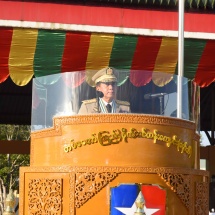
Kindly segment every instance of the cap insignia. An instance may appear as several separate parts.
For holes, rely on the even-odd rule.
[[[106,71],[106,74],[109,75],[113,75],[113,70],[110,68],[109,67]]]

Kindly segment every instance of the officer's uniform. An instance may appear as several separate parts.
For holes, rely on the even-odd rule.
[[[108,111],[104,109],[104,112],[100,107],[98,110],[98,105],[97,100],[95,97],[94,99],[88,100],[83,101],[81,107],[79,111],[79,114],[99,113],[108,113]],[[130,103],[126,101],[123,101],[115,100],[116,107],[114,108],[112,108],[112,113],[130,113]]]
[[[108,111],[102,99],[100,98],[95,98],[93,99],[82,101],[82,103],[81,107],[79,111],[79,114],[83,114],[100,113],[108,113]],[[96,84],[100,82],[117,82],[117,78],[115,74],[114,75],[114,70],[111,68],[104,68],[96,73],[92,78],[92,79],[94,82]],[[130,103],[126,101],[114,100],[110,103],[112,103],[112,108],[111,113],[130,113]],[[98,104],[98,100],[99,102],[99,107]]]

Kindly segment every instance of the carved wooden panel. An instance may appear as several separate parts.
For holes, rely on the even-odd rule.
[[[177,174],[171,173],[158,173],[158,174],[166,183],[177,195],[190,212],[191,212],[192,208],[192,200],[193,192],[191,186],[191,180],[192,180],[190,175]]]
[[[29,181],[28,188],[28,214],[31,215],[36,215],[40,214],[47,215],[60,215],[62,211],[62,180],[60,179],[49,179],[44,178],[40,179],[32,179]]]
[[[209,187],[207,182],[197,182],[196,185],[196,198],[195,202],[196,202],[195,206],[196,212],[195,214],[197,215],[208,214],[209,209],[208,204],[209,206],[208,196],[209,198],[209,191],[208,193]]]
[[[75,215],[78,211],[83,209],[88,201],[94,201],[93,197],[103,190],[110,182],[114,182],[119,175],[127,181],[127,174],[132,174],[136,175],[143,174],[155,174],[160,177],[158,182],[162,179],[169,188],[176,194],[176,198],[180,199],[190,215],[208,215],[208,187],[209,173],[205,171],[185,168],[156,167],[138,167],[128,166],[124,167],[120,166],[58,166],[53,166],[51,167],[21,167],[20,180],[22,181],[26,180],[25,186],[21,185],[20,194],[20,214],[30,214],[28,215],[44,214],[57,215],[64,214]],[[57,174],[55,178],[54,178],[53,174]],[[124,181],[120,179],[120,184]],[[23,210],[25,207],[25,213]],[[24,199],[26,200],[24,204]]]
[[[192,122],[179,119],[175,118],[171,118],[160,116],[151,115],[135,114],[95,114],[93,115],[84,115],[56,117],[54,117],[53,127],[51,128],[45,129],[31,133],[31,137],[34,138],[39,138],[52,136],[61,135],[62,134],[61,127],[65,125],[71,125],[76,124],[74,125],[83,124],[88,124],[109,123],[129,123],[148,124],[167,125],[180,127],[195,131],[195,124]],[[197,140],[199,139],[198,135],[194,135]]]
[[[79,208],[80,207],[87,201],[91,198],[96,194],[111,181],[116,178],[118,174],[113,172],[105,172],[101,173],[91,172],[87,172],[85,173],[77,173],[76,176],[75,195],[75,207]]]

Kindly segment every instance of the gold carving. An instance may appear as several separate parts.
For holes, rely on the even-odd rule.
[[[158,173],[165,174],[180,174],[187,175],[204,176],[207,178],[209,177],[209,173],[208,171],[193,169],[188,168],[160,167],[145,167],[125,166],[127,167],[121,166],[48,166],[40,167],[32,166],[30,167],[21,167],[20,172],[20,177],[23,177],[24,172],[58,172],[62,173],[63,172],[71,173],[86,172],[97,172],[99,173],[104,172],[125,173],[149,173],[160,174]]]
[[[145,200],[142,194],[142,192],[139,192],[138,196],[135,202],[137,208],[135,213],[133,214],[136,215],[146,215],[146,213],[144,211]]]
[[[171,190],[173,190],[177,195],[189,211],[191,210],[191,205],[193,193],[191,186],[191,177],[190,175],[186,175],[170,173],[158,173],[159,176],[166,182],[167,186],[169,186]]]
[[[88,138],[88,139],[76,142],[74,142],[74,139],[71,139],[69,144],[65,144],[64,146],[64,150],[66,153],[72,151],[72,150],[77,148],[80,147],[87,145],[92,145],[90,144],[98,143],[98,137],[97,139],[96,134],[92,134],[92,138]]]
[[[20,172],[20,181],[24,182],[26,177],[24,176],[38,173],[45,172],[49,175],[53,173],[69,173],[69,187],[64,188],[69,190],[69,206],[71,215],[75,215],[75,207],[81,206],[93,196],[97,193],[92,191],[91,186],[97,187],[98,192],[119,174],[151,174],[158,174],[172,190],[176,192],[177,196],[184,202],[189,211],[189,215],[199,215],[201,213],[196,214],[191,208],[198,210],[199,207],[202,207],[201,211],[204,211],[203,206],[207,207],[208,201],[208,182],[201,183],[201,181],[209,181],[209,172],[200,170],[185,168],[163,167],[155,167],[113,166],[48,166],[38,167],[35,166],[31,167],[21,167]],[[58,196],[58,204],[61,208],[62,201],[59,197],[63,195],[61,190],[62,188],[61,180],[54,179],[53,183],[50,181],[53,179],[31,179],[28,183],[28,199],[29,205],[35,206],[35,207],[39,214],[44,214],[38,209],[37,204],[41,207],[39,201],[43,198],[39,191],[46,187],[47,184],[59,184],[58,188],[53,191],[58,190],[59,195],[55,194],[57,200]],[[25,214],[23,210],[24,206],[25,192],[26,187],[21,182],[20,187],[20,214]],[[100,179],[100,184],[96,184],[95,180]],[[85,192],[81,192],[80,188],[85,188]],[[203,213],[201,215],[205,215],[209,213]],[[31,215],[36,213],[27,213]],[[86,196],[90,194],[89,198]],[[195,182],[197,186],[194,186]],[[88,193],[87,191],[88,186]]]
[[[92,134],[92,138],[89,138],[81,141],[75,142],[74,143],[74,139],[70,140],[70,143],[66,144],[64,144],[64,151],[67,153],[73,150],[86,145],[90,145],[99,142],[102,146],[106,146],[114,144],[117,144],[123,141],[128,143],[128,139],[144,138],[153,140],[153,143],[157,143],[157,141],[160,141],[165,142],[167,147],[175,146],[176,147],[178,152],[182,153],[186,153],[189,157],[190,158],[192,154],[192,146],[187,146],[188,142],[183,142],[176,136],[178,135],[173,135],[172,137],[163,135],[158,132],[158,130],[154,129],[153,132],[149,131],[148,129],[144,128],[143,127],[141,131],[136,130],[138,129],[133,128],[129,131],[125,128],[121,128],[123,129],[117,129],[112,131],[112,134],[108,131],[100,131],[96,137],[96,134]]]
[[[28,203],[29,201],[28,209],[28,215],[45,214],[60,215],[62,211],[62,183],[61,179],[32,179],[29,181],[28,188]]]
[[[102,173],[89,172],[87,173],[76,173],[76,177],[75,194],[75,207],[79,208],[80,207],[97,193],[111,181],[117,177],[117,173],[104,172]]]
[[[183,120],[176,118],[174,118],[159,116],[144,114],[119,114],[115,113],[115,114],[104,114],[82,115],[68,116],[58,117],[54,117],[53,120],[53,127],[51,128],[45,129],[31,133],[31,137],[33,138],[37,138],[53,136],[61,135],[62,133],[61,127],[65,125],[91,124],[106,123],[128,123],[147,124],[162,125],[169,126],[173,126],[180,127],[184,129],[193,130],[194,135],[195,133],[195,123],[188,121]],[[199,138],[199,134],[198,137],[196,134],[196,138]]]
[[[195,214],[198,215],[208,215],[209,208],[209,204],[208,199],[209,194],[208,190],[209,190],[208,182],[197,182],[196,185],[196,197],[195,202],[196,200],[195,209]]]

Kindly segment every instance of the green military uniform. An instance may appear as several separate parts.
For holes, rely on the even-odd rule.
[[[79,111],[79,114],[83,114],[100,113],[98,112],[105,113],[105,112],[108,113],[106,111],[102,111],[102,109],[101,109],[98,111],[97,99],[95,97],[94,99],[88,100],[83,101],[81,107]],[[113,111],[113,113],[130,113],[130,103],[126,101],[115,100],[115,107]]]

